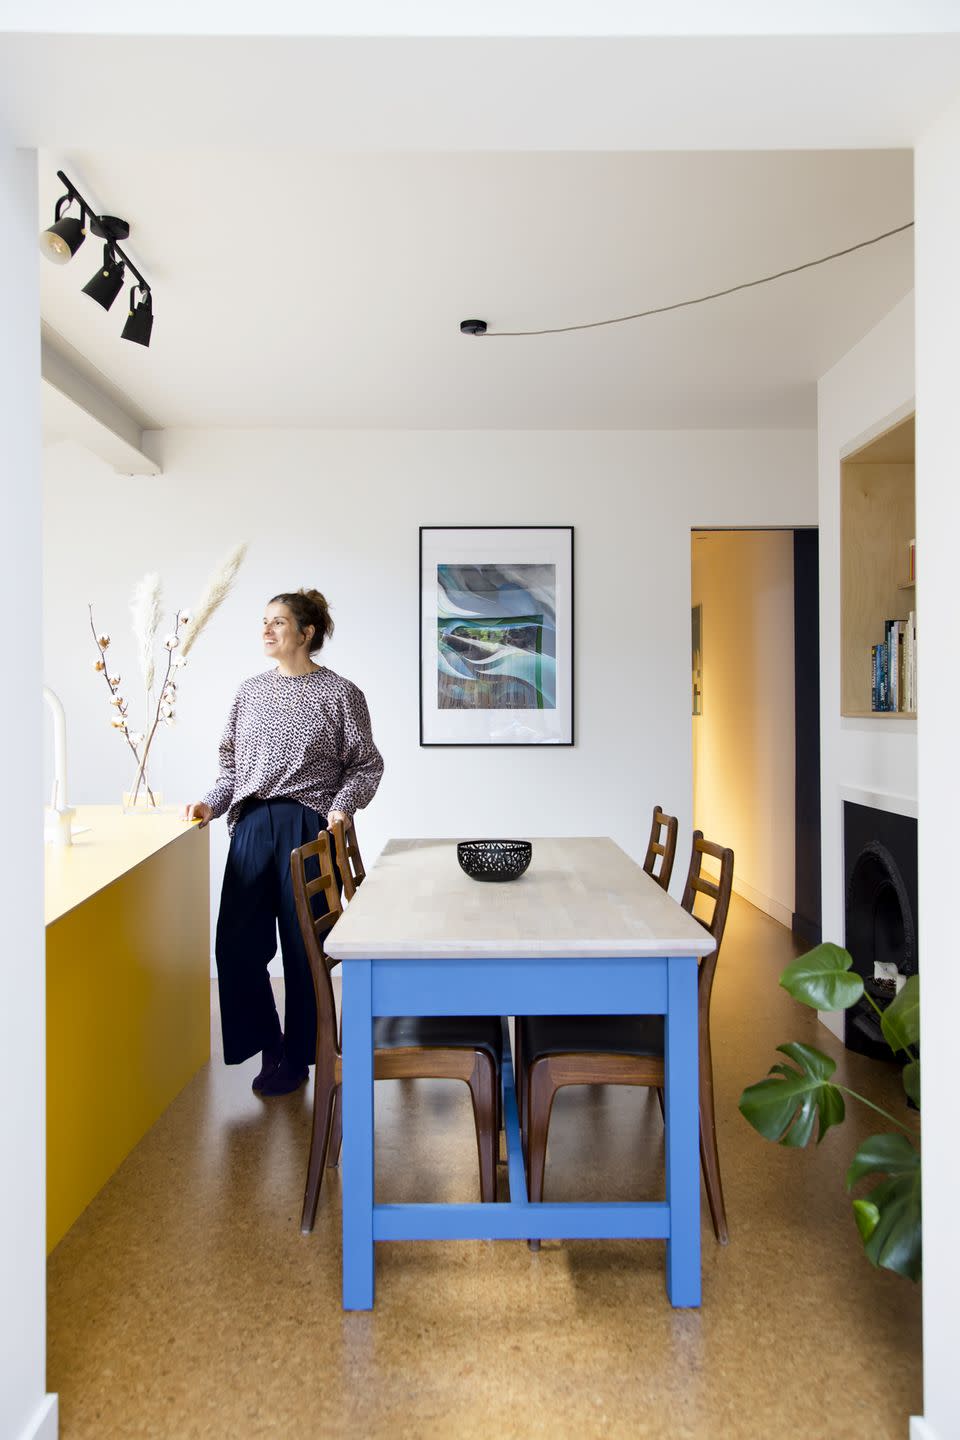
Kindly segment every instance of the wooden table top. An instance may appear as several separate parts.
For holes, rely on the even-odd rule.
[[[534,839],[531,865],[523,876],[508,882],[477,882],[459,868],[454,840],[396,839],[389,842],[344,914],[329,934],[325,949],[333,959],[480,958],[584,958],[703,955],[715,948],[712,937],[608,837]]]

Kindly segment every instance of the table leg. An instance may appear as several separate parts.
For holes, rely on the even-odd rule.
[[[687,956],[668,959],[668,1009],[665,1018],[665,1130],[666,1196],[670,1214],[670,1235],[666,1248],[666,1281],[669,1298],[675,1307],[697,1307],[701,1301],[699,1124],[698,1061],[697,961]]]
[[[372,1309],[374,1301],[374,1252],[373,1229],[374,1170],[374,1084],[371,961],[358,959],[343,962],[342,1103],[343,1110],[342,1219],[343,1308],[349,1310]]]

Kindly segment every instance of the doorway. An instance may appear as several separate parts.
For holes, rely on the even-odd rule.
[[[736,855],[735,891],[790,929],[806,944],[820,940],[820,812],[818,535],[816,529],[696,529],[691,539],[691,692],[694,825],[709,837],[733,848]]]

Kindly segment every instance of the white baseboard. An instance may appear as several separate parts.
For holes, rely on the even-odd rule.
[[[788,929],[792,929],[793,917],[792,910],[750,886],[735,876],[732,887],[734,892],[762,911],[766,913]]]
[[[845,1042],[844,1012],[818,1012],[818,1019],[840,1041]]]
[[[939,1436],[922,1416],[911,1416],[909,1423],[909,1440],[940,1440]]]
[[[20,1436],[18,1440],[58,1440],[58,1397],[56,1393],[50,1393],[45,1396]]]

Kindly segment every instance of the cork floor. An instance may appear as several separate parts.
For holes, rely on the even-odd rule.
[[[255,1065],[225,1069],[217,1057],[191,1082],[60,1243],[49,1262],[49,1389],[59,1392],[63,1440],[355,1437],[640,1437],[770,1440],[780,1436],[902,1439],[921,1405],[920,1294],[909,1282],[870,1267],[859,1247],[841,1177],[858,1140],[878,1127],[857,1113],[812,1152],[787,1152],[758,1138],[735,1110],[741,1088],[764,1074],[780,1041],[807,1038],[841,1058],[841,1078],[884,1103],[897,1103],[896,1073],[845,1053],[775,982],[795,951],[785,929],[735,897],[714,993],[713,1023],[720,1145],[731,1237],[728,1248],[716,1246],[703,1200],[703,1308],[674,1312],[665,1299],[662,1242],[549,1242],[535,1255],[522,1243],[394,1244],[377,1247],[377,1309],[368,1315],[340,1311],[340,1189],[338,1172],[328,1171],[315,1233],[303,1238],[298,1229],[311,1093],[262,1102],[248,1089]],[[549,1198],[629,1199],[662,1196],[662,1134],[655,1095],[612,1088],[562,1091],[554,1110],[546,1179]],[[452,1081],[377,1084],[378,1199],[475,1199],[476,1155],[466,1088]]]

